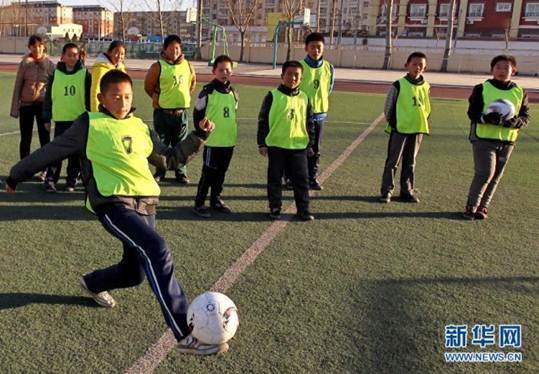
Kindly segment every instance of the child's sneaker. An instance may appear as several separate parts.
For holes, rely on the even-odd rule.
[[[188,177],[177,170],[175,172],[175,178],[176,182],[182,185],[186,185],[190,183],[190,181]]]
[[[222,213],[229,214],[232,212],[230,208],[221,200],[218,200],[218,201],[212,204],[211,203],[211,208],[217,211]]]
[[[381,203],[390,203],[391,199],[391,193],[387,192],[387,193],[382,194],[378,201]]]
[[[300,220],[305,222],[309,221],[313,221],[315,218],[310,212],[306,211],[307,212],[298,212],[296,215],[296,217]]]
[[[309,182],[309,188],[310,190],[314,190],[319,191],[324,189],[317,179],[314,179]]]
[[[188,354],[203,355],[210,355],[222,353],[228,351],[229,347],[228,343],[216,344],[206,344],[201,342],[196,338],[191,335],[189,335],[178,342],[177,349],[180,353]]]
[[[54,182],[52,181],[44,181],[45,191],[49,193],[53,193],[57,192],[57,190]]]
[[[273,220],[279,220],[281,216],[281,210],[278,208],[273,208],[275,209],[271,209],[269,214],[269,218]]]
[[[211,218],[211,214],[209,208],[204,205],[199,205],[201,206],[195,206],[192,211],[193,211],[193,213],[200,217],[205,218]]]
[[[108,308],[113,308],[116,304],[114,298],[106,291],[104,291],[97,293],[92,292],[88,287],[83,276],[80,279],[80,285],[83,291],[95,301],[99,305]]]
[[[463,213],[463,218],[469,220],[473,220],[475,217],[475,211],[473,207],[471,206],[466,206],[465,210]]]
[[[415,194],[411,193],[406,193],[402,194],[401,192],[400,196],[400,200],[404,202],[411,203],[419,203],[420,201],[418,197]]]
[[[487,219],[488,215],[487,208],[485,207],[479,207],[475,213],[474,217],[475,219],[482,220]]]

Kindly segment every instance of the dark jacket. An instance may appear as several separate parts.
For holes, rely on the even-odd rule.
[[[52,118],[52,87],[54,80],[54,72],[49,78],[47,84],[47,88],[46,88],[43,106],[43,111],[42,115],[45,122],[50,122]],[[56,64],[56,69],[67,75],[71,75],[75,74],[80,70],[84,68],[84,66],[81,61],[78,61],[73,70],[74,71],[67,71],[66,67],[64,62],[61,61]],[[85,80],[85,102],[86,110],[90,110],[90,100],[91,78],[91,74],[87,69]]]
[[[269,115],[273,100],[272,92],[268,92],[264,99],[259,113],[258,122],[257,140],[259,147],[266,146],[265,140],[270,131],[269,120]],[[309,102],[307,109],[306,118],[306,126],[309,137],[308,149],[313,146],[315,137],[315,130],[313,124],[310,120],[312,113],[312,107]],[[299,88],[291,89],[281,84],[278,88],[279,91],[288,96],[297,96],[300,92]]]
[[[223,83],[217,79],[213,79],[213,80],[204,86],[198,96],[193,113],[193,117],[194,123],[195,128],[199,128],[199,124],[202,119],[206,116],[206,109],[208,101],[208,96],[215,91],[220,93],[227,94],[231,92],[233,93],[236,101],[236,110],[239,99],[237,94],[229,82]]]
[[[476,123],[483,123],[482,118],[484,106],[483,95],[483,84],[478,84],[473,88],[471,96],[469,98],[469,107],[467,113],[471,123],[469,138],[471,142],[478,140],[476,133]],[[520,110],[515,119],[503,125],[503,126],[511,128],[520,128],[525,127],[528,125],[530,118],[527,93],[525,91],[524,94]],[[516,83],[510,81],[504,82],[493,79],[489,79],[488,82],[498,89],[503,90],[509,90],[517,86]],[[493,140],[491,141],[502,142],[498,140]],[[506,143],[513,143],[511,142],[503,142]]]
[[[86,156],[86,146],[88,138],[89,118],[87,111],[77,119],[69,129],[49,143],[31,154],[13,166],[6,181],[10,187],[15,188],[18,183],[23,181],[49,165],[73,155],[79,155],[81,159],[81,170],[82,178],[90,204],[94,210],[106,204],[122,204],[143,214],[155,214],[155,208],[158,203],[158,196],[141,197],[121,196],[104,197],[99,192],[93,175],[92,164]],[[206,132],[199,130],[191,132],[187,138],[173,148],[163,145],[154,131],[150,129],[150,134],[153,144],[153,150],[147,161],[159,168],[172,170],[190,161],[203,145],[207,136]],[[108,113],[101,107],[102,112]]]

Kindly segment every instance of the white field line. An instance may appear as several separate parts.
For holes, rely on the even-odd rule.
[[[237,281],[244,270],[253,263],[258,256],[266,249],[277,236],[287,225],[291,221],[291,217],[287,217],[280,220],[273,222],[251,246],[236,260],[214,284],[210,290],[224,293],[228,289]],[[166,357],[175,346],[177,342],[170,329],[167,329],[157,342],[148,348],[144,355],[137,360],[125,373],[131,374],[138,373],[151,373]],[[324,170],[319,179],[321,183],[327,180],[335,171],[366,138],[384,118],[384,114],[380,114],[337,158]],[[292,203],[286,208],[285,213],[295,213],[295,204]]]

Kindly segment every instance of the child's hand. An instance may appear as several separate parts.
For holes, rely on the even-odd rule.
[[[501,113],[495,112],[491,112],[482,116],[482,119],[484,123],[486,123],[496,125],[500,125],[502,122],[502,117]]]
[[[215,124],[207,118],[205,116],[199,123],[199,127],[203,130],[209,133],[215,128]]]
[[[50,132],[51,130],[51,124],[50,122],[46,122],[45,124],[44,122],[44,126],[47,132]]]
[[[260,146],[258,150],[259,154],[265,157],[266,157],[268,152],[268,148],[264,146]]]

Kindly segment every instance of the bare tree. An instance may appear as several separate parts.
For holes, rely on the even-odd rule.
[[[258,8],[259,0],[227,0],[227,5],[231,19],[234,25],[238,30],[240,34],[240,39],[241,43],[240,52],[239,62],[243,62],[245,41],[245,34],[248,27],[252,24],[253,16],[257,12]]]
[[[449,56],[451,55],[452,51],[453,38],[454,24],[456,4],[456,0],[451,0],[449,11],[448,20],[448,24],[446,34],[446,41],[443,58],[441,67],[440,71],[446,72],[448,68],[448,64]]]
[[[316,32],[320,32],[320,18],[321,4],[321,0],[317,0],[317,7],[316,28]]]
[[[119,31],[118,36],[122,41],[126,41],[126,35],[127,31],[128,23],[126,12],[126,6],[127,0],[107,0],[105,3],[113,9],[115,13],[118,13],[118,18],[120,30]]]
[[[383,69],[389,70],[391,66],[392,48],[392,34],[393,12],[393,0],[387,0],[385,5],[386,7],[386,42]]]
[[[292,23],[295,17],[301,14],[304,9],[304,0],[283,0],[281,3],[283,12],[288,22],[288,25],[286,30],[287,48],[287,53],[286,60],[290,59],[291,52],[292,38],[293,27]]]
[[[331,22],[330,33],[330,44],[333,45],[334,39],[335,28],[336,18],[337,8],[336,10],[338,0],[332,0]]]

